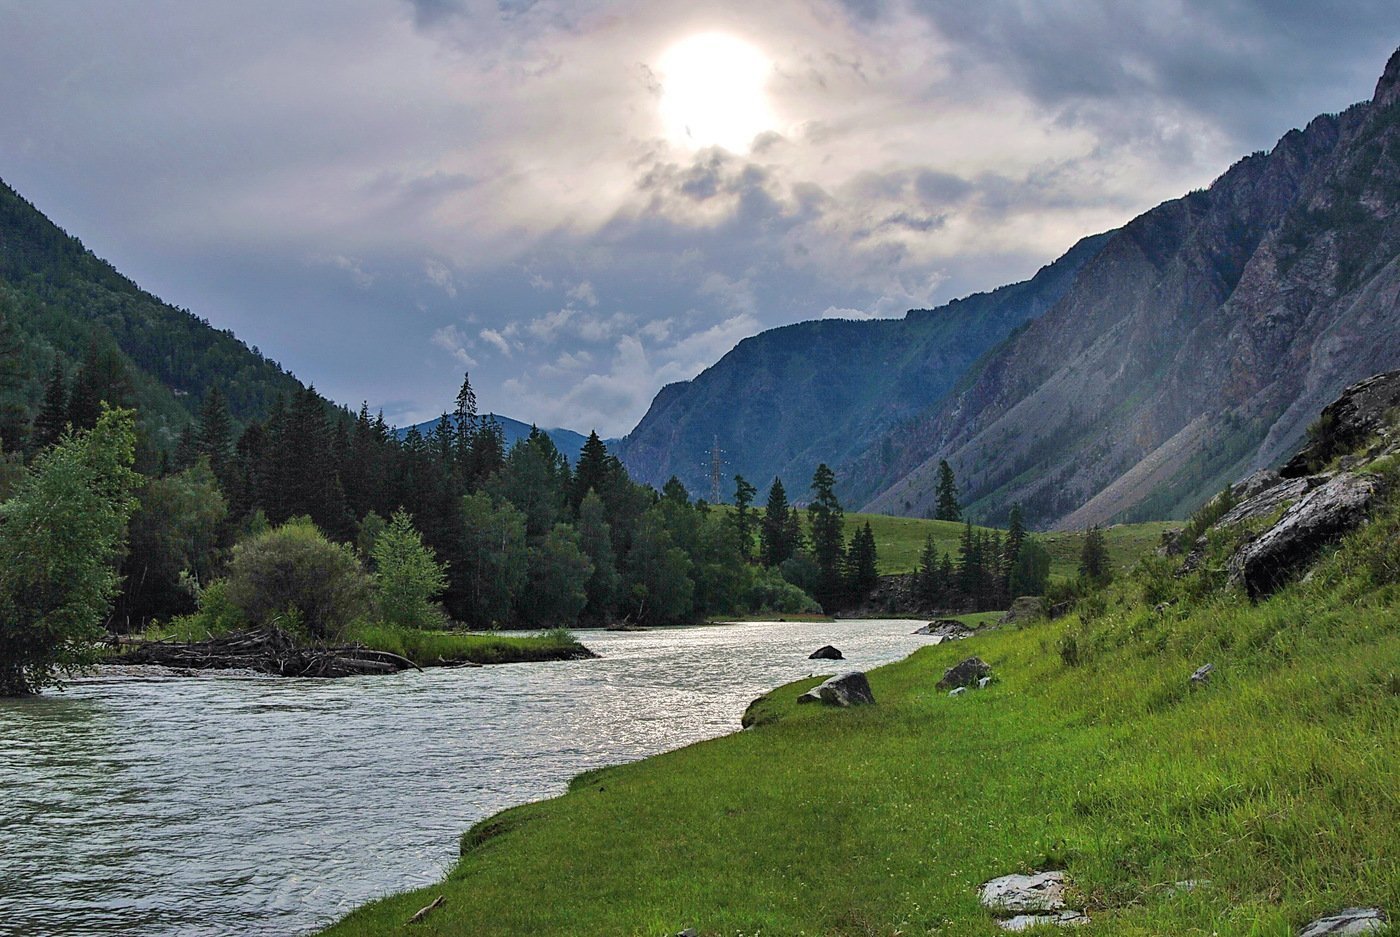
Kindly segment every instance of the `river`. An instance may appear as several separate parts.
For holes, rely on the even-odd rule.
[[[844,621],[833,623],[758,623],[625,633],[583,633],[582,640],[602,656],[599,660],[448,669],[326,681],[211,674],[192,676],[98,674],[36,699],[0,702],[0,934],[46,937],[85,935],[290,935],[315,930],[374,897],[439,881],[455,860],[460,832],[505,807],[562,793],[571,777],[587,769],[629,761],[737,730],[746,704],[775,685],[811,674],[863,669],[900,658],[932,639],[910,635],[917,621]],[[806,654],[828,642],[845,652],[846,662],[809,661]]]

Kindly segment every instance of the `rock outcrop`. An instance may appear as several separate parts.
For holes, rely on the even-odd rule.
[[[1285,478],[1298,478],[1317,472],[1338,456],[1349,454],[1373,437],[1391,438],[1395,423],[1395,409],[1400,406],[1400,371],[1392,371],[1373,376],[1350,386],[1338,398],[1323,409],[1319,418],[1310,428],[1308,442],[1278,473]]]
[[[798,697],[798,703],[807,703],[818,702],[833,706],[844,707],[876,703],[867,678],[863,672],[856,671],[832,677],[821,684]]]
[[[973,631],[955,619],[940,619],[930,622],[912,633],[916,635],[924,635],[933,637],[937,639],[934,643],[940,643],[944,641],[965,639],[973,635]]]
[[[1252,598],[1268,596],[1293,578],[1314,559],[1323,548],[1333,544],[1368,520],[1375,502],[1382,491],[1382,479],[1370,474],[1344,473],[1311,490],[1289,508],[1275,524],[1243,545],[1229,560],[1229,574],[1231,582],[1244,586]]]

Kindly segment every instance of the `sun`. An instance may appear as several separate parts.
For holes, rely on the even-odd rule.
[[[773,127],[775,122],[768,103],[766,84],[773,65],[756,46],[725,33],[709,32],[690,36],[668,48],[657,63],[661,85],[660,113],[669,138],[675,143],[696,149],[715,145],[738,153],[747,152],[755,136]]]

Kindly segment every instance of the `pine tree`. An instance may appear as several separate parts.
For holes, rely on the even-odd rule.
[[[752,558],[753,538],[755,522],[751,508],[757,489],[741,475],[735,474],[735,488],[733,522],[738,533],[741,557],[747,562]]]
[[[1104,535],[1100,527],[1096,525],[1087,530],[1081,553],[1079,572],[1084,579],[1097,584],[1105,584],[1113,578]]]
[[[961,508],[958,501],[958,489],[952,468],[946,460],[940,459],[938,469],[938,478],[936,492],[937,501],[935,515],[936,520],[957,521],[962,519]]]
[[[576,515],[580,509],[582,503],[590,490],[600,492],[605,489],[608,475],[612,468],[606,447],[594,430],[589,436],[582,447],[574,474],[574,479],[570,494],[570,507]]]
[[[792,536],[789,504],[780,478],[775,478],[769,492],[764,516],[760,525],[760,558],[764,566],[774,567],[778,566],[792,556],[796,546]]]
[[[1012,506],[1009,517],[1008,528],[1004,551],[1003,581],[1009,595],[1011,591],[1010,584],[1012,573],[1016,566],[1027,535],[1024,523],[1021,506],[1018,502]]]
[[[476,395],[470,383],[469,372],[464,372],[463,382],[456,397],[454,413],[458,429],[464,432],[474,431],[477,418],[477,400]]]
[[[200,455],[207,457],[211,468],[222,488],[228,484],[233,445],[231,421],[223,394],[216,385],[205,398],[198,421],[198,429],[195,435],[195,451]]]
[[[915,581],[915,589],[920,602],[925,605],[931,606],[938,603],[941,591],[939,579],[940,567],[940,558],[933,535],[929,534],[926,538],[920,557],[919,565]]]
[[[843,510],[834,492],[835,475],[825,463],[818,466],[814,474],[811,486],[813,498],[807,509],[812,545],[812,553],[820,571],[820,584],[816,598],[825,608],[831,608],[845,590],[845,574],[844,565],[846,549],[843,527],[844,521]]]
[[[44,448],[58,441],[68,423],[68,399],[67,386],[61,360],[55,355],[53,369],[46,385],[42,404],[34,424],[34,445],[38,448]]]
[[[852,539],[847,557],[847,570],[850,592],[857,601],[862,601],[870,595],[879,584],[878,565],[875,540],[870,525],[867,521]]]

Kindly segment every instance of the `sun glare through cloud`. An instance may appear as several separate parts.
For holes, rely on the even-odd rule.
[[[773,64],[757,46],[725,33],[709,32],[687,37],[668,48],[657,63],[662,87],[660,110],[668,138],[675,144],[695,148],[718,146],[737,153],[747,152],[755,136],[774,127],[775,122],[765,86]]]

